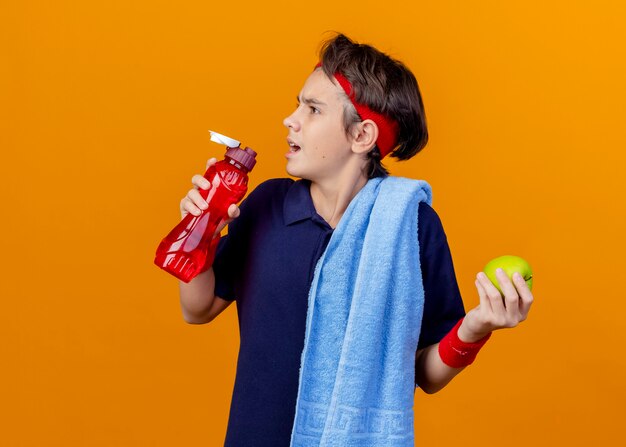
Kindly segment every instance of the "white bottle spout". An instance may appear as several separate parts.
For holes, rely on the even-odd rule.
[[[240,146],[240,142],[238,141],[210,130],[209,131],[211,135],[211,141],[213,141],[217,143],[225,145],[231,148],[236,148]]]

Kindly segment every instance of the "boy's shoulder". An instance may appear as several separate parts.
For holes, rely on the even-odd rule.
[[[439,215],[432,206],[423,201],[419,203],[418,212],[418,235],[421,243],[428,251],[428,247],[441,247],[442,243],[447,242],[447,236],[441,219]]]
[[[420,201],[418,205],[418,211],[421,218],[422,216],[430,220],[434,218],[438,219],[439,217],[434,208],[425,201]]]

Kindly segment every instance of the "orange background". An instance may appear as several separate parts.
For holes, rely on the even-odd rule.
[[[433,188],[433,204],[446,229],[467,311],[479,303],[473,278],[489,259],[504,254],[519,254],[533,265],[535,301],[528,320],[514,329],[497,331],[473,364],[437,395],[415,394],[417,445],[611,445],[623,438],[625,346],[623,286],[625,209],[625,7],[619,2],[538,1],[510,2],[394,1],[229,3],[144,1],[73,2],[11,1],[1,5],[0,130],[3,219],[0,331],[0,444],[10,446],[132,446],[223,445],[238,350],[237,309],[232,305],[211,325],[185,325],[178,304],[178,282],[152,264],[157,243],[179,220],[178,204],[209,157],[223,155],[223,148],[209,141],[208,128],[238,139],[259,151],[258,164],[251,176],[252,187],[270,177],[285,176],[286,131],[281,120],[293,109],[298,91],[317,59],[316,51],[327,30],[337,30],[403,60],[416,73],[424,99],[431,138],[425,150],[407,163],[387,163],[393,174],[428,180]]]

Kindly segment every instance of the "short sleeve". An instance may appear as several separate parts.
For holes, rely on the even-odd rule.
[[[280,196],[280,192],[285,190],[285,186],[290,185],[294,180],[286,179],[269,179],[258,185],[240,204],[240,215],[228,225],[228,234],[222,237],[218,245],[212,267],[215,275],[215,295],[225,300],[230,301],[236,300],[238,291],[241,290],[242,276],[251,251],[253,250],[254,232],[258,231],[259,223],[269,221],[271,212],[269,205],[274,197]]]
[[[215,276],[215,295],[225,300],[230,301],[235,300],[234,285],[234,274],[236,267],[233,263],[233,259],[232,255],[233,251],[231,247],[229,236],[227,235],[221,237],[220,241],[217,248],[213,264],[213,269]]]
[[[213,264],[213,269],[215,277],[215,295],[227,301],[232,301],[236,299],[235,287],[238,277],[239,272],[241,272],[246,258],[246,253],[244,248],[248,246],[246,239],[249,235],[251,201],[255,198],[252,193],[240,204],[240,215],[228,225],[228,234],[221,237],[220,241],[217,248]]]
[[[437,343],[444,337],[465,314],[465,310],[456,277],[452,258],[446,235],[439,217],[433,208],[425,202],[420,202],[418,210],[418,238],[420,246],[420,259],[425,296],[422,323],[418,345],[418,349]]]

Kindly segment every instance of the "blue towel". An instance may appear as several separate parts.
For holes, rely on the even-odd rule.
[[[413,406],[415,387],[415,356],[421,325],[424,297],[417,232],[419,202],[432,203],[431,187],[426,181],[390,177],[370,179],[349,204],[317,265],[309,294],[304,347],[302,353],[296,411],[290,445],[294,447],[405,447],[414,445]]]

